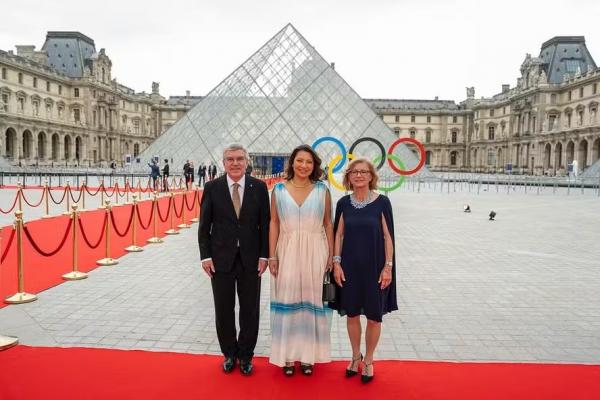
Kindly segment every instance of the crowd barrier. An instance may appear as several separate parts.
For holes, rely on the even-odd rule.
[[[133,201],[129,204],[113,205],[110,199],[105,200],[103,209],[82,213],[77,204],[71,204],[69,214],[23,222],[23,210],[15,211],[15,224],[3,228],[0,237],[0,292],[5,304],[18,304],[37,300],[36,294],[65,280],[85,279],[89,271],[100,265],[114,265],[118,263],[118,258],[128,252],[142,251],[141,243],[160,243],[166,232],[175,230],[174,221],[181,222],[176,226],[182,230],[198,220],[202,190],[197,189],[189,191],[171,192],[163,196],[153,193],[151,200],[139,201],[137,192],[132,194]],[[118,189],[114,189],[113,194],[118,193]],[[62,196],[67,195],[67,189]]]
[[[24,204],[32,208],[36,208],[40,206],[44,203],[45,211],[43,218],[50,218],[50,202],[56,205],[66,204],[64,215],[70,215],[70,202],[81,204],[81,210],[86,211],[86,196],[90,196],[94,197],[100,194],[100,205],[104,204],[105,199],[113,199],[116,205],[122,200],[126,204],[130,204],[130,197],[132,193],[147,194],[149,199],[154,190],[151,179],[148,179],[146,183],[143,187],[139,178],[137,184],[132,187],[127,179],[122,189],[117,181],[112,187],[106,187],[102,180],[99,187],[89,187],[84,181],[81,186],[73,187],[67,182],[65,186],[50,187],[46,181],[42,186],[24,186],[19,182],[16,187],[17,191],[10,207],[6,209],[0,208],[0,214],[10,214],[15,210],[23,211]],[[172,177],[170,184],[167,184],[169,192],[173,191],[177,192],[185,189],[185,183],[183,179],[178,177]],[[42,194],[37,202],[25,195],[24,189],[38,189],[42,187]],[[161,192],[164,191],[162,179],[158,179],[156,190]],[[62,195],[52,193],[58,190],[62,190]],[[78,192],[78,197],[73,193]]]

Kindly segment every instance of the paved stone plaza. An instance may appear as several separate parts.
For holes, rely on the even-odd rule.
[[[582,196],[506,194],[487,190],[479,195],[463,191],[454,193],[398,191],[390,195],[394,205],[397,247],[399,311],[386,316],[377,358],[432,360],[600,363],[600,198],[595,195]],[[200,269],[196,235],[197,224],[180,235],[167,237],[164,244],[145,246],[145,252],[123,256],[117,266],[97,268],[85,281],[65,283],[41,293],[34,303],[0,309],[0,334],[18,336],[22,344],[41,346],[77,346],[201,353],[219,353],[214,324],[213,303],[209,280]],[[257,355],[269,355],[269,277],[266,273],[263,279],[260,332]],[[344,319],[332,316],[332,355],[336,358],[350,357]],[[496,221],[487,221],[491,209],[497,212]],[[472,207],[471,215],[461,212],[467,202]]]

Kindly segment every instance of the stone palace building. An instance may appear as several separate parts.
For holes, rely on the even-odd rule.
[[[600,158],[600,123],[598,116],[600,73],[581,36],[560,36],[543,43],[538,58],[527,54],[520,68],[521,75],[514,87],[503,83],[501,92],[489,98],[475,98],[475,88],[467,88],[467,99],[459,103],[449,100],[363,99],[399,137],[415,137],[426,147],[426,164],[433,171],[507,172],[532,174],[565,175],[571,164],[580,171],[587,168]],[[112,62],[103,48],[97,53],[93,40],[79,32],[48,32],[42,51],[35,51],[35,46],[16,46],[17,53],[0,51],[0,127],[1,155],[12,165],[60,165],[105,166],[114,159],[119,165],[136,156],[200,100],[202,96],[172,96],[167,99],[160,95],[158,83],[152,83],[152,93],[138,93],[111,78]]]

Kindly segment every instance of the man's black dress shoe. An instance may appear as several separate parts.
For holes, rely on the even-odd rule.
[[[247,376],[251,375],[253,368],[253,366],[251,360],[241,360],[240,363],[240,371],[242,374],[243,375]]]
[[[235,357],[225,357],[225,359],[223,363],[223,370],[225,373],[229,373],[232,372],[235,366],[236,361]]]

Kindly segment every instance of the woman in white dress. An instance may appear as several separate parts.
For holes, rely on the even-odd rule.
[[[272,191],[269,248],[269,266],[271,274],[271,325],[272,337],[270,362],[283,368],[285,376],[293,376],[296,362],[300,362],[301,372],[305,375],[312,375],[314,364],[330,362],[330,310],[322,301],[324,271],[332,269],[333,241],[333,228],[331,214],[331,197],[328,189],[319,179],[322,175],[321,160],[309,145],[301,145],[292,151],[287,168],[286,182],[278,183]]]

